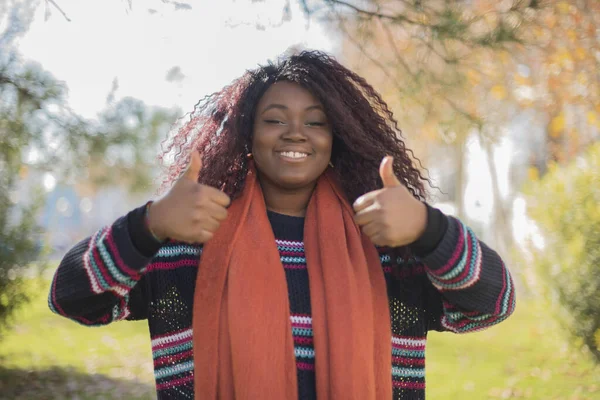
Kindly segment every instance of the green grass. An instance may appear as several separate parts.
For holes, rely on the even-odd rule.
[[[47,284],[32,286],[37,292],[32,303],[21,310],[12,330],[6,333],[0,342],[0,398],[39,399],[154,399],[151,351],[147,325],[143,322],[120,322],[107,327],[89,328],[51,314],[46,305]],[[427,351],[427,400],[466,399],[513,399],[524,398],[545,400],[552,399],[600,399],[600,368],[595,367],[587,355],[569,348],[546,311],[542,312],[533,302],[520,301],[515,313],[508,321],[484,332],[462,335],[443,333],[431,333]]]
[[[545,310],[531,301],[520,301],[514,314],[506,321],[485,331],[461,335],[434,332],[430,334],[427,351],[427,399],[513,399],[524,398],[545,400],[558,399],[572,400],[579,399],[600,399],[600,367],[594,366],[589,355],[570,347],[562,332],[550,318],[550,310]]]
[[[32,283],[31,290],[34,294],[32,302],[20,310],[11,330],[0,341],[0,398],[13,399],[68,399],[77,397],[83,399],[117,398],[132,399],[155,399],[150,340],[146,321],[122,322],[102,327],[86,327],[51,313],[47,305],[48,282]],[[51,397],[47,391],[58,393]],[[39,387],[30,386],[35,381]],[[9,393],[16,393],[19,397],[14,397]]]

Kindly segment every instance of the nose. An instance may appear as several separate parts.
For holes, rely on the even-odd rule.
[[[300,122],[293,122],[288,125],[289,129],[285,130],[284,134],[281,137],[285,140],[297,142],[302,142],[307,140],[306,136],[304,132],[304,125]]]

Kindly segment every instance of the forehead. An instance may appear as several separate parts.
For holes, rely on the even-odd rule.
[[[260,100],[258,106],[259,110],[268,106],[271,104],[279,104],[284,105],[289,108],[296,108],[294,107],[304,108],[316,105],[322,105],[320,101],[308,90],[300,85],[292,82],[283,81],[272,84]]]

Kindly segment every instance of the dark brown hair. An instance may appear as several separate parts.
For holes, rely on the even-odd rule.
[[[182,126],[165,142],[161,160],[173,157],[163,180],[163,188],[173,183],[186,167],[192,150],[198,150],[204,163],[198,181],[219,188],[233,198],[239,195],[243,187],[248,168],[246,155],[251,151],[254,118],[258,102],[267,89],[275,82],[288,81],[296,83],[307,89],[321,101],[332,127],[334,137],[331,162],[350,203],[362,194],[380,188],[381,184],[378,168],[383,156],[390,155],[394,157],[394,171],[415,197],[425,200],[424,178],[414,164],[415,158],[402,139],[397,123],[387,105],[376,91],[361,77],[344,67],[332,57],[320,51],[304,51],[249,71],[218,92],[206,97],[197,104],[188,121]]]

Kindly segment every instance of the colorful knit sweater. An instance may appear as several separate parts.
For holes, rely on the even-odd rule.
[[[49,305],[52,311],[85,325],[93,326],[109,324],[114,321],[148,319],[158,399],[193,399],[192,313],[196,273],[202,251],[201,246],[172,242],[161,244],[155,241],[144,224],[144,207],[140,207],[76,245],[67,253],[56,272],[49,295]],[[484,329],[505,319],[512,313],[515,303],[514,286],[510,275],[498,254],[476,238],[472,231],[455,218],[446,216],[436,209],[428,207],[428,223],[425,234],[411,248],[413,256],[407,259],[398,257],[395,264],[387,249],[379,249],[382,268],[387,282],[391,321],[392,353],[390,357],[394,400],[425,399],[425,347],[428,330],[462,333]],[[287,279],[298,380],[299,399],[316,399],[314,366],[320,356],[314,352],[308,274],[303,245],[303,218],[286,216],[268,212]]]

